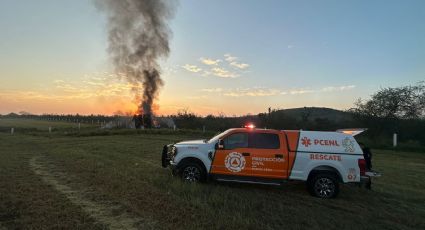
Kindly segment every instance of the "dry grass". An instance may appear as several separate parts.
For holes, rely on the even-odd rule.
[[[131,134],[121,135],[96,136],[30,135],[18,134],[14,136],[0,133],[0,225],[8,228],[39,229],[53,228],[74,229],[95,229],[108,227],[91,216],[86,210],[46,183],[31,168],[29,162],[35,156],[51,164],[50,170],[66,175],[55,178],[74,191],[86,191],[83,198],[95,203],[107,203],[121,207],[114,212],[118,216],[124,213],[136,218],[141,218],[152,228],[161,229],[325,229],[425,229],[425,179],[425,154],[375,150],[374,167],[385,175],[374,182],[373,191],[369,191],[353,186],[343,186],[340,196],[333,200],[322,200],[309,196],[303,183],[290,183],[281,187],[219,183],[212,182],[207,184],[195,185],[185,184],[160,167],[160,154],[163,144],[192,137],[185,134]]]

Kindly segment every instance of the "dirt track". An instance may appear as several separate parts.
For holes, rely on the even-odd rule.
[[[63,182],[68,180],[67,175],[56,170],[54,165],[46,160],[45,158],[40,156],[32,158],[29,163],[31,168],[36,175],[40,176],[45,183],[50,185],[55,189],[66,196],[72,203],[80,207],[85,212],[88,214],[99,223],[111,229],[151,229],[155,227],[147,224],[142,218],[134,217],[122,211],[124,208],[117,205],[113,205],[106,202],[95,202],[89,199],[84,195],[91,191],[74,190]]]

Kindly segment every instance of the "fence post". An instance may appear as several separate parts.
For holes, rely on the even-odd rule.
[[[13,136],[14,132],[14,128],[11,128],[11,133]]]

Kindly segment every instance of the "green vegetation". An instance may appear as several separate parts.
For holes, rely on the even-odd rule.
[[[4,119],[0,119],[0,126],[1,130],[10,130],[10,128],[15,128],[15,130],[27,130],[48,131],[51,126],[52,130],[59,129],[79,129],[78,123],[65,122],[61,121],[57,121],[51,122],[53,121],[39,120],[30,119],[14,118],[10,118]],[[81,123],[79,127],[83,129],[90,128],[95,128],[99,127],[98,125]]]
[[[24,124],[18,120],[8,121],[2,119],[0,123],[0,129],[11,125],[36,130],[26,133],[0,133],[0,228],[21,229],[103,229],[106,216],[100,221],[91,215],[87,205],[74,201],[79,197],[104,207],[118,207],[111,214],[118,217],[124,213],[131,217],[143,219],[138,227],[157,229],[343,229],[425,229],[425,190],[425,154],[419,153],[374,150],[374,168],[383,173],[383,177],[375,180],[372,192],[353,185],[343,185],[339,198],[332,200],[321,200],[310,196],[306,191],[303,183],[289,183],[281,187],[222,183],[213,182],[197,185],[187,184],[172,176],[169,171],[160,167],[160,153],[164,144],[185,139],[202,138],[202,133],[194,131],[149,131],[121,130],[101,131],[94,127],[87,127],[83,130],[65,134],[70,128],[67,124],[45,123],[56,127],[56,131],[52,133],[45,132],[41,123],[28,121]],[[78,195],[60,192],[60,188],[71,190]],[[60,186],[48,182],[53,177]]]

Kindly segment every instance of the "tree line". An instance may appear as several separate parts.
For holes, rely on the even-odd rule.
[[[216,131],[223,131],[229,128],[242,127],[248,123],[253,123],[259,128],[281,129],[331,131],[342,128],[368,128],[363,137],[373,145],[384,146],[390,144],[393,133],[397,133],[400,141],[415,146],[425,146],[425,82],[420,82],[415,85],[383,88],[372,94],[368,100],[358,99],[354,104],[352,108],[345,111],[341,111],[325,108],[274,109],[270,108],[265,112],[254,115],[237,116],[229,117],[223,114],[215,115],[200,116],[188,110],[182,110],[174,115],[158,117],[159,127]],[[131,119],[131,117],[123,115],[106,116],[102,115],[80,115],[52,114],[34,115],[24,112],[18,114],[2,115],[8,117],[87,123],[104,123],[124,119]]]

